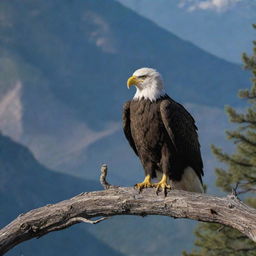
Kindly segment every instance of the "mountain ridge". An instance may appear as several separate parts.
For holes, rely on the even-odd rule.
[[[1,167],[0,178],[0,200],[1,208],[0,213],[1,221],[0,223],[1,227],[5,226],[20,214],[32,209],[63,200],[82,192],[96,190],[100,189],[99,184],[93,181],[88,181],[80,179],[67,175],[48,170],[42,164],[38,163],[29,150],[25,147],[13,141],[9,138],[0,134],[0,163]],[[81,226],[77,226],[68,231],[55,232],[44,237],[39,240],[32,240],[22,244],[9,251],[6,255],[10,256],[19,254],[30,255],[54,255],[58,254],[65,255],[81,255],[80,250],[88,253],[93,252],[97,255],[101,255],[102,251],[107,255],[121,256],[122,255],[97,238]],[[70,243],[64,243],[67,239]],[[88,246],[83,246],[85,242]],[[82,236],[78,239],[76,238]]]
[[[119,2],[143,16],[148,18],[162,27],[184,39],[189,41],[204,50],[210,52],[214,55],[232,62],[241,63],[241,54],[244,52],[251,54],[251,42],[255,39],[254,31],[251,26],[255,21],[256,2],[248,0],[237,1],[229,6],[227,1],[223,1],[225,4],[220,1],[181,1],[177,0],[173,1],[160,0],[162,1],[142,0],[135,1],[133,0],[119,0]]]

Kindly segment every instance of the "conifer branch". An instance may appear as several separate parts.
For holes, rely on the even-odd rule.
[[[229,139],[234,139],[234,138],[238,140],[240,142],[242,142],[248,144],[253,147],[256,147],[256,142],[252,140],[249,139],[249,138],[242,134],[236,131],[227,131],[226,134],[227,134]]]

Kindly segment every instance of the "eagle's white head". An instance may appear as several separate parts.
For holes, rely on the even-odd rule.
[[[131,85],[135,85],[137,90],[134,99],[140,100],[141,99],[148,99],[151,101],[155,101],[166,94],[164,89],[163,82],[162,78],[159,72],[158,72],[154,69],[144,67],[146,68],[141,68],[135,71],[131,77],[127,80],[127,86],[129,89]]]

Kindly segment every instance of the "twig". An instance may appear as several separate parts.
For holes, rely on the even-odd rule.
[[[105,164],[104,163],[101,167],[100,183],[101,183],[104,188],[104,189],[117,188],[120,186],[114,186],[110,184],[106,181],[107,172],[108,170],[108,166]]]
[[[218,231],[216,232],[220,232],[226,228],[226,226],[222,226],[216,230]]]
[[[241,194],[242,194],[246,193],[251,192],[255,193],[256,192],[256,188],[246,188],[239,190],[238,191],[239,186],[240,188],[245,187],[248,185],[252,184],[252,182],[244,183],[237,182],[234,188],[232,188],[232,195],[237,196]]]
[[[65,223],[65,225],[70,226],[74,224],[80,223],[83,222],[83,223],[96,224],[107,219],[109,219],[109,217],[103,217],[96,220],[92,220],[81,217],[74,217],[70,219]]]
[[[240,184],[238,181],[235,185],[236,186],[232,188],[232,195],[237,196],[238,195],[237,190]]]

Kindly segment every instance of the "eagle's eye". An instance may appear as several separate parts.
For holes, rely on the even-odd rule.
[[[143,79],[144,79],[148,76],[146,75],[140,75],[142,76],[138,76],[138,78]]]

